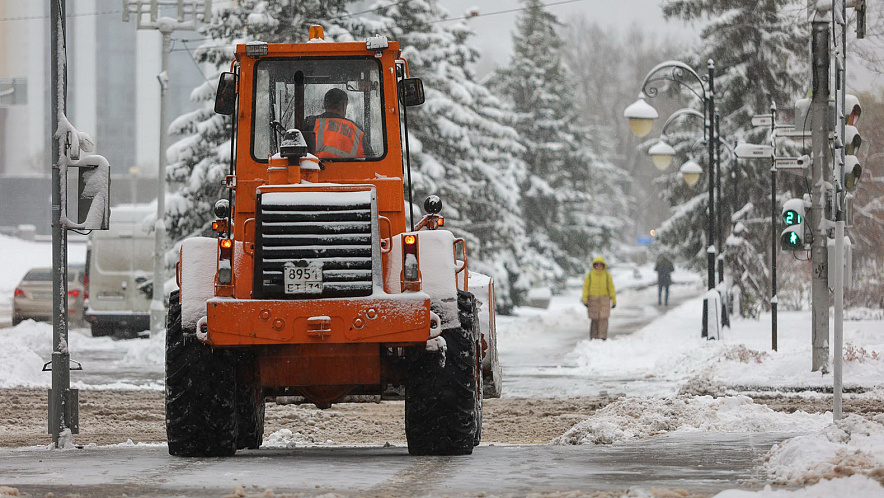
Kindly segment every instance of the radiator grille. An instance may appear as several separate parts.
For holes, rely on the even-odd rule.
[[[256,224],[255,278],[254,293],[255,298],[310,298],[366,296],[372,294],[372,200],[371,191],[327,192],[273,192],[260,194]],[[323,282],[321,294],[286,294],[284,287],[283,269],[285,264],[297,260],[305,260],[309,262],[321,262]]]

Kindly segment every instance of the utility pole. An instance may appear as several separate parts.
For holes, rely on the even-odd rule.
[[[152,333],[156,333],[165,327],[165,317],[166,313],[164,299],[165,265],[165,235],[166,229],[164,221],[165,209],[167,129],[168,93],[168,57],[171,46],[171,34],[175,30],[168,25],[161,22],[157,28],[162,35],[161,64],[161,71],[157,77],[160,87],[160,125],[159,136],[158,169],[157,208],[155,227],[155,252],[152,299],[150,307],[150,328]]]
[[[812,276],[811,296],[812,300],[812,371],[820,371],[825,374],[829,371],[828,359],[829,349],[829,313],[827,225],[826,201],[832,181],[829,157],[828,97],[830,93],[829,75],[831,65],[829,48],[830,34],[830,27],[828,19],[818,13],[812,19],[811,59],[812,77],[811,121],[812,125],[812,205],[810,213]]]
[[[77,432],[71,416],[77,410],[72,405],[70,385],[70,354],[68,349],[67,294],[67,230],[62,216],[63,188],[67,181],[62,175],[66,161],[63,144],[67,136],[54,136],[52,142],[52,198],[51,217],[53,286],[53,349],[51,360],[52,387],[49,394],[49,431],[52,437],[52,444],[58,448],[60,435],[68,429],[73,433]],[[51,86],[52,90],[51,113],[52,133],[59,129],[60,116],[66,113],[67,82],[65,69],[59,58],[65,51],[65,6],[63,1],[51,1]]]
[[[136,16],[138,29],[154,29],[160,32],[162,37],[161,70],[157,77],[160,87],[160,123],[159,138],[157,207],[155,228],[154,268],[152,301],[150,307],[150,331],[156,332],[164,328],[166,311],[164,300],[165,264],[165,235],[166,229],[164,221],[165,207],[167,128],[167,116],[169,103],[168,88],[168,59],[171,48],[171,34],[177,30],[195,31],[198,23],[198,13],[202,10],[203,17],[208,19],[211,14],[211,0],[124,0],[123,21],[128,22],[130,14]],[[160,17],[160,8],[177,8],[177,18]]]

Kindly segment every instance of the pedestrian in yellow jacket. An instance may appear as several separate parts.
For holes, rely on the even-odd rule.
[[[616,306],[616,293],[611,275],[607,270],[606,262],[602,256],[596,256],[592,262],[592,268],[586,275],[583,288],[582,301],[587,308],[588,315],[591,320],[590,339],[599,339],[606,340],[610,310]]]

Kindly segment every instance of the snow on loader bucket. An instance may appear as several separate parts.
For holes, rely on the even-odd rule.
[[[501,376],[496,348],[493,279],[468,270],[466,243],[442,228],[441,199],[431,195],[425,204],[427,214],[409,231],[406,222],[402,142],[400,130],[409,106],[423,103],[423,84],[409,75],[398,44],[378,35],[364,42],[325,43],[319,27],[313,26],[310,43],[237,45],[231,70],[220,77],[215,110],[233,119],[235,152],[225,184],[230,194],[215,204],[214,237],[193,237],[182,242],[176,276],[179,288],[171,297],[166,349],[166,423],[170,454],[181,456],[226,456],[245,448],[259,448],[264,432],[264,402],[312,403],[323,409],[334,403],[405,399],[405,431],[411,455],[468,455],[481,439],[482,399],[500,396]]]

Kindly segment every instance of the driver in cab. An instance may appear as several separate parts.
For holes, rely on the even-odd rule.
[[[306,128],[315,132],[316,150],[315,154],[319,159],[330,158],[359,158],[373,155],[369,145],[363,143],[364,133],[356,123],[346,118],[347,109],[349,101],[346,92],[337,88],[332,88],[325,94],[323,104],[325,111],[322,115],[307,117]]]

